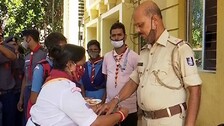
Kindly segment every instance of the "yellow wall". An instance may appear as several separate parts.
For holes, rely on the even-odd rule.
[[[125,26],[127,37],[126,41],[125,42],[128,46],[131,49],[137,52],[138,50],[138,45],[134,44],[129,37],[133,37],[129,34],[134,32],[133,31],[130,26],[131,26],[131,19],[134,6],[133,4],[126,2],[128,3],[123,3],[120,1],[116,1],[116,3],[113,2],[115,1],[109,0],[107,4],[103,4],[103,0],[95,0],[91,6],[89,6],[93,8],[87,8],[87,10],[84,17],[85,17],[85,46],[90,39],[96,39],[100,42],[101,46],[101,54],[103,55],[108,52],[112,50],[113,48],[110,41],[110,28],[114,23],[118,21],[123,23]],[[100,13],[101,8],[105,8],[105,5],[109,5],[108,6],[108,10],[103,13]]]
[[[201,107],[198,119],[198,126],[215,126],[221,123],[224,123],[224,100],[223,95],[224,97],[224,90],[223,92],[224,86],[224,59],[223,57],[224,53],[224,49],[223,51],[224,43],[223,44],[224,37],[223,33],[224,27],[224,10],[223,12],[224,1],[222,0],[217,0],[217,65],[216,63],[217,67],[216,73],[205,73],[205,72],[200,74],[202,78],[203,82],[202,90],[202,94]]]

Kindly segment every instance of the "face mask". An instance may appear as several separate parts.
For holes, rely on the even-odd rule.
[[[156,31],[152,29],[151,29],[146,39],[146,40],[148,43],[149,44],[154,44],[155,43],[156,35],[155,36]]]
[[[112,40],[111,39],[111,43],[114,47],[115,48],[121,48],[119,47],[123,46],[124,43],[123,40],[116,41]]]
[[[28,49],[28,43],[25,41],[24,40],[21,44],[23,48]]]
[[[85,68],[83,66],[79,65],[76,64],[74,68],[73,66],[71,70],[72,71],[73,81],[77,82],[80,81],[80,80],[83,75],[85,71]]]
[[[153,18],[152,20],[153,16],[152,15],[151,20],[151,28],[148,35],[146,39],[149,44],[154,44],[156,39],[156,26],[154,26],[152,22],[153,22]]]
[[[99,56],[99,52],[88,52],[89,56],[93,59],[97,58]]]

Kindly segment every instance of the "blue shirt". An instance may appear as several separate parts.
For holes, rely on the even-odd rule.
[[[40,64],[36,64],[38,65],[34,68],[32,82],[32,86],[31,91],[38,93],[39,93],[43,84],[45,80],[43,79],[45,79],[44,76],[44,69],[42,65]],[[52,68],[53,65],[53,62],[48,56],[46,59]]]
[[[98,62],[100,63],[95,64],[95,74],[96,76],[99,71],[102,65],[102,61]],[[92,66],[90,62],[88,60],[87,64],[89,77],[91,77],[91,72]]]

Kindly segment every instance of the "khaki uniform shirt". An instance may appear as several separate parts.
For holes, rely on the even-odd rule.
[[[175,87],[179,87],[181,84],[172,67],[171,56],[172,58],[172,52],[174,48],[180,40],[169,35],[169,33],[165,30],[160,37],[153,46],[147,44],[143,49],[140,54],[140,60],[138,64],[137,68],[129,77],[139,85],[137,90],[138,104],[142,110],[148,111],[152,111],[166,108],[186,101],[186,92],[185,88],[189,86],[200,85],[202,82],[198,74],[197,67],[194,60],[194,55],[192,49],[186,43],[178,47],[178,51],[176,53],[178,58],[175,59],[175,63],[179,64],[184,83],[184,87],[180,89],[170,89],[161,85],[158,81],[152,71],[158,72],[158,76],[162,82],[168,86]]]

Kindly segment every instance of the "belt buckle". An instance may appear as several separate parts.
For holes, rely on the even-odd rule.
[[[143,111],[144,116],[148,118],[155,119],[157,118],[155,112],[153,111]]]
[[[157,118],[155,112],[156,111],[150,111],[149,113],[149,117],[152,119],[156,119]]]

